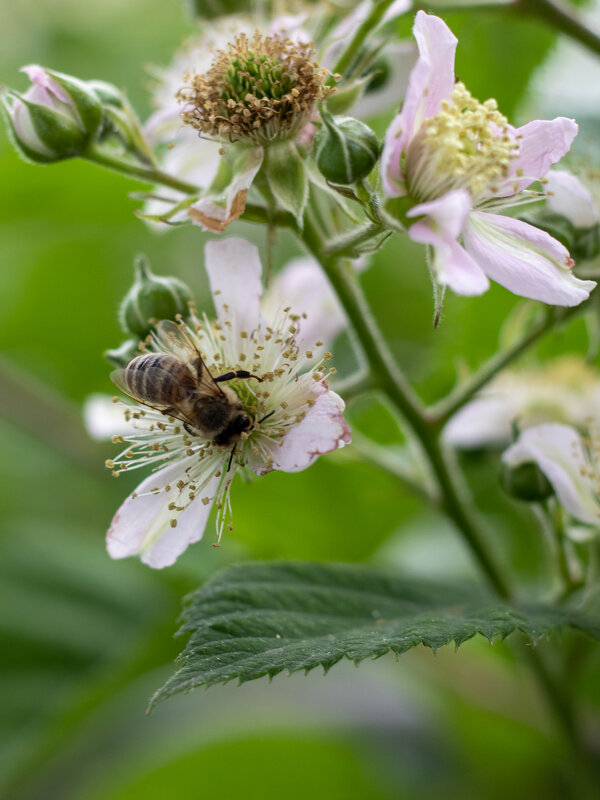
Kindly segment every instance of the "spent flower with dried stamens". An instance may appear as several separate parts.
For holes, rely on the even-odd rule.
[[[318,355],[318,342],[310,350],[298,339],[303,318],[287,306],[266,317],[261,302],[261,266],[256,247],[241,239],[229,239],[219,242],[209,242],[206,248],[206,266],[217,309],[216,322],[195,318],[189,325],[179,322],[183,337],[193,342],[213,377],[241,369],[261,379],[233,379],[225,383],[250,423],[233,443],[221,444],[187,425],[183,420],[147,406],[119,403],[131,428],[113,438],[124,446],[120,455],[106,463],[115,474],[150,465],[154,471],[123,504],[113,519],[106,541],[110,555],[115,559],[138,554],[145,563],[157,568],[171,565],[190,543],[200,539],[213,503],[217,508],[218,537],[231,522],[230,486],[237,471],[249,469],[259,476],[276,469],[291,472],[307,468],[319,455],[332,451],[350,441],[350,431],[342,415],[343,401],[328,389],[329,353]],[[170,328],[159,325],[148,344],[149,352],[181,356],[178,342],[169,335]]]
[[[186,85],[178,94],[178,99],[184,106],[181,116],[184,122],[198,130],[201,135],[229,142],[246,141],[264,146],[274,141],[294,137],[308,120],[315,103],[326,96],[330,89],[324,86],[327,73],[314,60],[313,43],[299,42],[255,32],[252,38],[241,32],[226,48],[217,51],[211,68],[205,73],[188,76]]]
[[[327,73],[315,62],[313,45],[272,36],[264,36],[256,31],[251,39],[244,33],[240,33],[225,49],[217,51],[211,68],[203,74],[187,76],[188,85],[178,93],[178,100],[185,105],[180,117],[202,135],[229,142],[246,141],[261,145],[295,136],[307,121],[316,101],[322,99],[330,90],[324,86]]]

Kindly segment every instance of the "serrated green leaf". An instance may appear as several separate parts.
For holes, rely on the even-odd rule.
[[[174,694],[237,679],[240,683],[267,675],[272,677],[282,671],[310,670],[320,665],[326,670],[345,657],[357,663],[366,658],[377,658],[391,650],[399,655],[421,643],[435,650],[454,641],[457,647],[478,633],[493,641],[519,629],[534,640],[564,626],[578,628],[600,640],[600,620],[570,609],[543,605],[517,606],[496,601],[476,586],[444,584],[407,576],[397,577],[382,570],[346,564],[321,564],[309,562],[250,563],[226,569],[188,598],[180,633],[191,633],[190,640],[180,658],[180,668],[154,696],[150,706]]]

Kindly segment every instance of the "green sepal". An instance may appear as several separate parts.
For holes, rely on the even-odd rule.
[[[384,221],[391,227],[400,232],[405,232],[414,222],[414,220],[407,218],[406,214],[415,204],[412,198],[406,195],[394,198],[386,198],[382,204],[380,209],[380,213]]]
[[[82,125],[88,137],[93,137],[98,131],[102,122],[102,105],[97,94],[82,81],[70,76],[50,70],[45,71],[62,87],[72,100],[75,109],[81,120]]]
[[[44,165],[53,163],[63,159],[53,154],[45,154],[31,148],[19,137],[13,123],[11,113],[11,108],[6,99],[6,95],[11,93],[4,91],[0,94],[0,106],[6,121],[9,138],[18,154],[26,161],[33,164]]]
[[[343,114],[350,110],[363,95],[369,86],[371,81],[372,75],[367,75],[359,78],[336,87],[336,91],[329,96],[326,101],[326,107],[328,112],[333,115]]]
[[[303,228],[303,216],[308,197],[309,184],[307,171],[304,163],[293,141],[288,140],[269,146],[265,152],[265,176],[270,189],[280,206],[294,216],[299,226]]]
[[[17,92],[10,93],[24,104],[28,109],[33,127],[42,144],[55,154],[46,163],[74,157],[81,154],[85,148],[88,138],[86,134],[78,124],[66,116],[55,111],[43,105],[31,102]],[[20,147],[21,140],[17,139]]]

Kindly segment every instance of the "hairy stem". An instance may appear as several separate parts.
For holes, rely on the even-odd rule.
[[[194,185],[178,179],[158,169],[151,167],[141,166],[124,161],[110,155],[96,147],[92,147],[84,156],[86,160],[121,174],[152,184],[160,184],[172,188],[185,194],[192,195],[196,194],[200,191],[200,187]]]

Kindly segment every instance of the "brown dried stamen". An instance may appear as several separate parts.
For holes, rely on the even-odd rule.
[[[226,50],[218,50],[210,70],[206,73],[186,76],[187,86],[179,91],[177,99],[186,105],[181,114],[183,121],[207,136],[228,141],[250,140],[262,145],[295,135],[306,121],[316,101],[323,98],[331,90],[323,85],[327,74],[312,59],[314,54],[313,45],[261,35],[256,31],[251,42],[245,34],[239,34]]]

